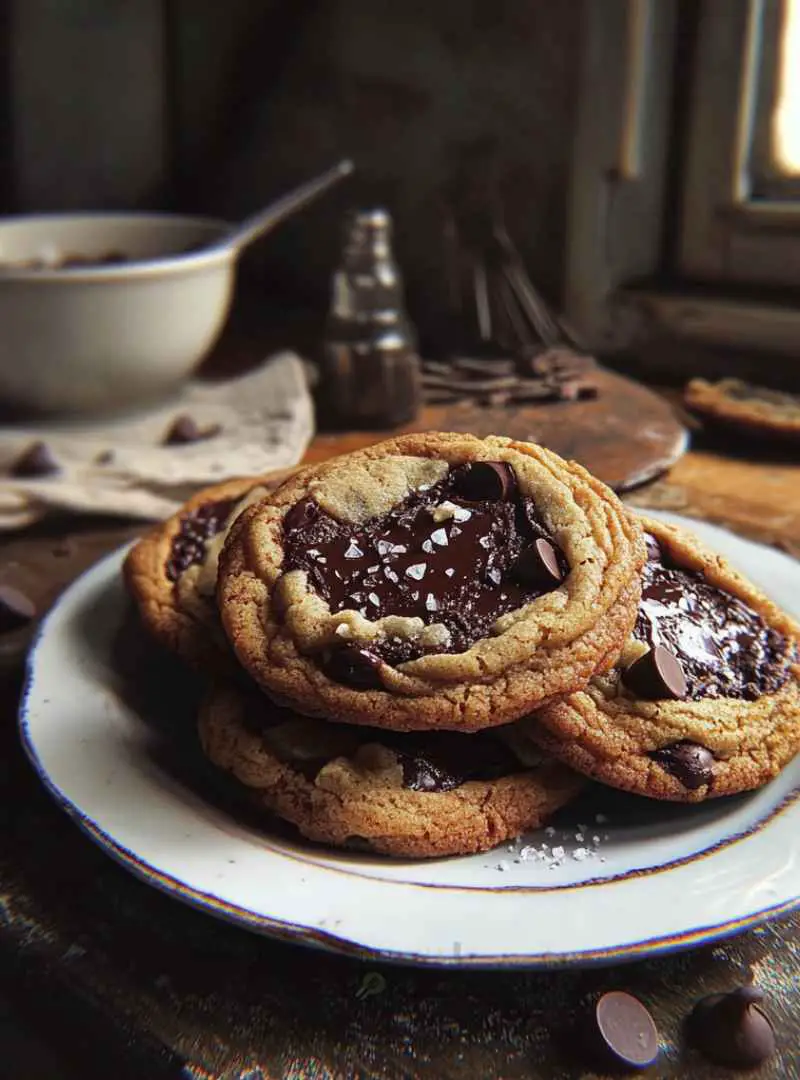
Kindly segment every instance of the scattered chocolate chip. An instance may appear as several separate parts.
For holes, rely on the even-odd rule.
[[[11,474],[16,477],[41,477],[51,475],[59,472],[61,467],[48,444],[42,441],[37,441],[29,446],[11,467]]]
[[[216,436],[221,430],[221,425],[215,424],[202,429],[198,425],[194,418],[188,414],[182,414],[176,417],[164,438],[163,445],[183,445],[205,440]]]
[[[622,680],[627,689],[636,696],[645,700],[684,699],[687,693],[687,682],[680,662],[674,654],[661,645],[649,650],[623,671]]]
[[[559,583],[563,580],[563,576],[556,548],[548,540],[541,538],[522,551],[514,567],[514,575],[525,583],[550,587],[555,583]]]
[[[0,632],[8,632],[18,629],[32,621],[36,615],[36,609],[29,597],[18,589],[8,584],[0,584]]]
[[[736,1068],[752,1068],[762,1063],[775,1052],[775,1038],[771,1023],[758,1006],[763,1000],[763,992],[755,986],[744,986],[727,993],[710,995],[697,1002],[687,1021],[687,1037],[691,1043],[713,1063]]]
[[[328,676],[334,680],[360,690],[384,688],[379,673],[382,662],[380,657],[366,649],[351,645],[346,645],[330,651],[323,659],[323,669]]]
[[[284,517],[283,528],[285,533],[293,532],[311,524],[317,517],[319,513],[319,506],[313,499],[306,498],[291,506]]]
[[[595,1004],[590,1021],[589,1047],[604,1063],[635,1069],[644,1069],[656,1061],[659,1053],[658,1033],[654,1021],[645,1006],[634,996],[622,991],[611,991],[602,995]]]
[[[713,780],[713,755],[707,748],[688,741],[681,741],[652,753],[651,758],[683,784],[688,790],[696,790],[705,785],[710,785]]]
[[[482,501],[486,500],[505,501],[509,496],[515,484],[515,476],[511,466],[503,462],[478,461],[461,466],[454,470],[454,492],[471,501]]]

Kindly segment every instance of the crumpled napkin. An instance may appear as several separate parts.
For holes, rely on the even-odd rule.
[[[302,361],[295,353],[283,352],[270,357],[254,371],[224,382],[190,382],[173,398],[153,408],[123,417],[75,421],[49,420],[23,426],[6,426],[0,433],[0,531],[25,527],[53,512],[127,516],[140,519],[161,519],[170,515],[198,488],[237,476],[253,475],[298,463],[314,433],[313,406]],[[45,477],[14,478],[8,474],[12,464],[34,441],[45,441],[61,467],[59,472]],[[219,424],[221,430],[213,438],[166,447],[162,441],[177,417],[189,415],[202,431]]]

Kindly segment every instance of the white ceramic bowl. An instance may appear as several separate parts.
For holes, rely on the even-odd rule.
[[[0,403],[20,409],[50,412],[93,412],[130,407],[168,393],[197,366],[217,339],[229,311],[235,276],[235,253],[229,250],[192,251],[220,236],[229,226],[213,219],[137,213],[87,213],[17,217],[0,220]],[[125,256],[126,262],[61,267],[59,263],[72,256],[101,259],[114,252]]]

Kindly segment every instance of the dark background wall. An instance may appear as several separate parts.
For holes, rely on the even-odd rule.
[[[398,255],[405,272],[413,315],[424,324],[434,317],[442,296],[443,217],[456,174],[479,177],[482,163],[493,160],[508,229],[521,247],[532,276],[552,300],[559,300],[562,282],[567,189],[581,15],[580,0],[231,0],[0,0],[9,32],[5,62],[7,146],[3,207],[5,211],[140,206],[240,217],[345,154],[356,159],[358,178],[276,233],[248,258],[248,273],[263,282],[266,295],[283,303],[325,305],[328,275],[338,250],[341,214],[353,204],[383,203],[395,214]]]

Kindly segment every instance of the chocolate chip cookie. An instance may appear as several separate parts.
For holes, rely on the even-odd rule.
[[[640,526],[610,490],[580,467],[539,446],[497,437],[431,433],[403,436],[306,470],[238,518],[220,558],[218,599],[224,627],[242,664],[270,695],[308,715],[399,730],[439,728],[468,731],[511,722],[546,701],[584,686],[591,676],[612,664],[635,622],[645,550]]]
[[[774,777],[800,749],[800,697],[797,624],[722,559],[687,532],[657,520],[643,519],[650,557],[643,571],[642,599],[636,625],[616,665],[608,673],[594,678],[586,689],[539,711],[525,726],[547,750],[575,768],[610,785],[655,798],[693,802],[759,787]]]
[[[194,666],[203,667],[207,664],[226,667],[231,663],[229,647],[220,626],[214,598],[218,557],[226,534],[239,512],[278,486],[296,470],[283,469],[258,477],[235,479],[201,490],[173,516],[151,530],[129,551],[124,564],[124,574],[127,586],[136,603],[145,626],[163,644]]]
[[[724,425],[772,439],[800,441],[800,395],[771,389],[732,378],[711,382],[698,378],[690,381],[684,391],[684,403],[693,411]]]
[[[486,850],[539,825],[582,789],[584,778],[547,756],[511,726],[472,736],[450,732],[400,733],[329,723],[274,706],[262,693],[220,684],[207,695],[200,712],[199,731],[203,750],[214,764],[230,773],[247,789],[250,802],[293,823],[306,838],[334,845],[363,846],[388,855],[419,858],[465,854]]]

